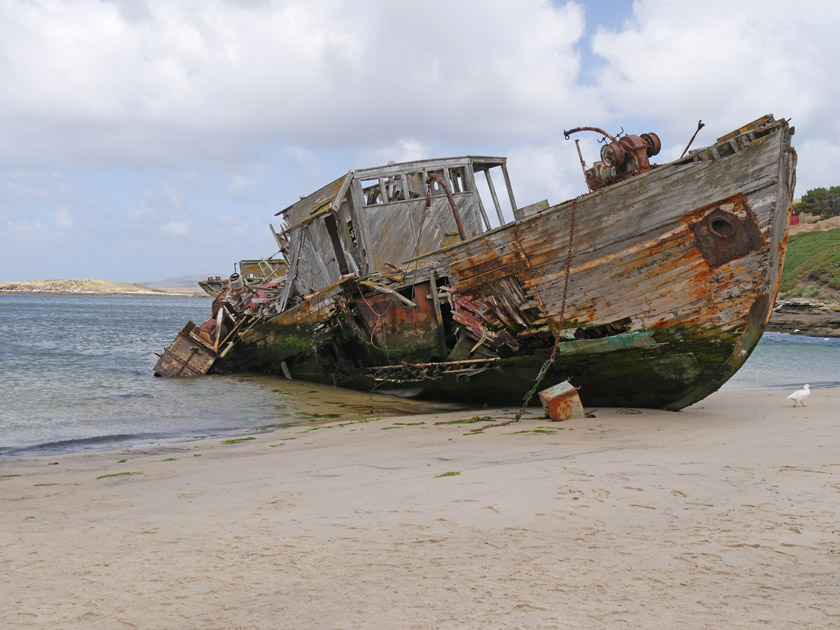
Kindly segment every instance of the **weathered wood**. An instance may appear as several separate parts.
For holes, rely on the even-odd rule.
[[[477,188],[472,164],[466,167],[466,175],[469,188],[469,191],[476,193],[475,197],[484,225],[485,230],[491,230],[491,225],[480,195],[477,192]]]
[[[397,299],[406,305],[412,307],[417,307],[416,303],[401,295],[397,292],[374,282],[362,280],[358,284],[372,289],[376,291],[390,295]]]
[[[283,312],[286,308],[292,287],[296,281],[298,264],[300,259],[300,254],[303,242],[303,238],[297,238],[293,246],[294,250],[286,280],[281,297],[278,303],[278,311]]]
[[[777,289],[784,248],[795,161],[787,123],[770,120],[672,163],[640,172],[603,171],[595,193],[550,207],[546,202],[517,207],[504,159],[472,157],[412,162],[356,171],[290,207],[286,220],[295,221],[286,284],[276,303],[281,312],[241,334],[242,347],[230,354],[236,365],[278,371],[282,361],[296,378],[333,379],[363,388],[374,381],[411,382],[420,379],[431,395],[466,395],[506,401],[526,391],[559,335],[558,362],[549,368],[552,377],[571,376],[585,383],[584,394],[597,404],[636,404],[678,409],[713,391],[741,365],[758,340]],[[450,184],[467,240],[459,241],[451,209],[441,190],[434,193],[427,213],[422,199],[424,175],[436,171]],[[500,225],[493,229],[475,185],[475,169],[484,172]],[[506,223],[490,170],[501,168],[515,221]],[[493,359],[479,369],[431,360],[442,356]],[[302,301],[287,309],[290,286],[294,285]],[[358,278],[349,283],[339,279],[355,265]],[[626,136],[643,153],[640,136]],[[644,387],[630,387],[631,379],[640,379]],[[251,302],[261,308],[267,297]],[[359,286],[377,291],[360,293]]]
[[[489,168],[485,168],[484,172],[487,184],[490,191],[496,213],[501,226],[506,223],[502,211]]]
[[[438,294],[438,288],[436,274],[432,273],[429,277],[430,293],[432,299],[437,327],[437,332],[438,350],[441,358],[446,356],[448,352],[446,341],[445,325],[443,319],[440,298]]]
[[[517,220],[524,217],[519,213],[510,180],[507,168],[506,163],[501,166],[504,179],[514,219]]]

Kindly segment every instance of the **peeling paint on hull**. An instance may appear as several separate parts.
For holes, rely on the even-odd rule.
[[[553,206],[543,203],[519,210],[508,187],[517,220],[493,227],[473,185],[475,174],[505,165],[502,158],[453,158],[437,163],[411,163],[352,173],[286,210],[288,251],[301,261],[287,260],[286,288],[278,298],[284,308],[258,316],[214,369],[263,371],[361,389],[419,387],[428,398],[519,404],[557,341],[557,358],[547,373],[546,385],[570,379],[587,406],[634,406],[677,410],[704,398],[731,377],[749,356],[764,330],[778,287],[787,234],[795,167],[790,126],[768,115],[679,160],[619,180],[581,198]],[[422,165],[424,175],[440,165],[438,180],[459,192],[435,200],[429,176],[425,208],[410,193],[414,174]],[[320,234],[315,227],[321,219],[327,224]]]

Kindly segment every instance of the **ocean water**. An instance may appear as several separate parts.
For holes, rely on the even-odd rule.
[[[766,332],[743,367],[723,386],[721,390],[798,389],[806,383],[814,387],[820,387],[840,385],[840,338],[812,337],[803,335],[773,332]]]
[[[238,434],[284,425],[317,422],[324,418],[341,419],[452,409],[452,405],[440,405],[320,386],[261,375],[212,376],[194,379],[153,378],[152,370],[159,353],[190,318],[200,324],[210,314],[210,300],[193,298],[0,295],[0,456],[128,447],[180,439]],[[767,333],[748,361],[724,389],[797,388],[806,382],[815,387],[840,383],[840,340]]]
[[[290,424],[407,413],[448,408],[380,395],[354,392],[262,375],[211,376],[192,379],[155,378],[152,371],[158,356],[190,318],[200,324],[210,315],[210,299],[161,297],[0,295],[0,459],[5,455],[32,454],[134,446],[180,439],[237,434]]]

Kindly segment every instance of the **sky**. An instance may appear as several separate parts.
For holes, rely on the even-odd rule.
[[[266,257],[277,251],[268,224],[279,225],[273,214],[348,171],[403,160],[472,154],[506,156],[519,206],[546,199],[555,204],[586,191],[574,143],[563,139],[563,129],[586,125],[631,133],[657,132],[663,143],[660,164],[679,156],[701,119],[706,125],[693,145],[700,146],[767,113],[792,120],[799,159],[796,194],[840,184],[840,76],[840,3],[803,0],[608,1],[492,0],[427,0],[421,4],[377,0],[4,0],[0,5],[0,281],[90,277],[137,283],[194,274],[228,275],[238,259]],[[595,134],[581,141],[588,164],[598,159]]]

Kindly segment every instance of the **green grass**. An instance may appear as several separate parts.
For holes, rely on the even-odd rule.
[[[789,239],[780,287],[781,292],[792,292],[814,298],[823,286],[840,291],[840,229],[832,229],[827,231],[805,233],[794,236]]]
[[[229,445],[230,444],[235,444],[256,439],[255,437],[249,436],[249,437],[229,439],[221,442],[223,444]]]
[[[165,459],[160,461],[168,462],[171,461],[176,461],[176,458],[172,457],[168,458]]]
[[[4,475],[0,475],[0,478],[9,478],[22,476],[19,474],[2,474]]]
[[[359,419],[341,423],[326,424],[310,427],[303,431],[299,431],[296,433],[305,433],[322,429],[340,428],[352,425],[377,421],[383,420],[380,418],[359,418]]]
[[[487,416],[481,417],[477,416],[472,418],[456,420],[435,422],[435,426],[442,425],[467,424],[477,423],[484,422],[495,422],[494,418]]]
[[[334,426],[342,427],[354,424],[359,424],[371,422],[381,421],[383,418],[359,418],[359,419],[339,424]]]
[[[40,483],[38,484],[33,484],[33,487],[38,487],[51,486],[58,485],[54,483]]]
[[[327,419],[334,419],[341,418],[343,414],[335,413],[320,413],[300,412],[295,415],[302,418]]]
[[[449,477],[456,476],[460,475],[460,472],[454,471],[450,471],[452,472],[446,472],[439,475],[436,475],[435,478]]]
[[[96,477],[97,480],[106,478],[110,478],[124,476],[137,475],[141,475],[145,473],[139,472],[121,472],[117,473],[106,474]]]

